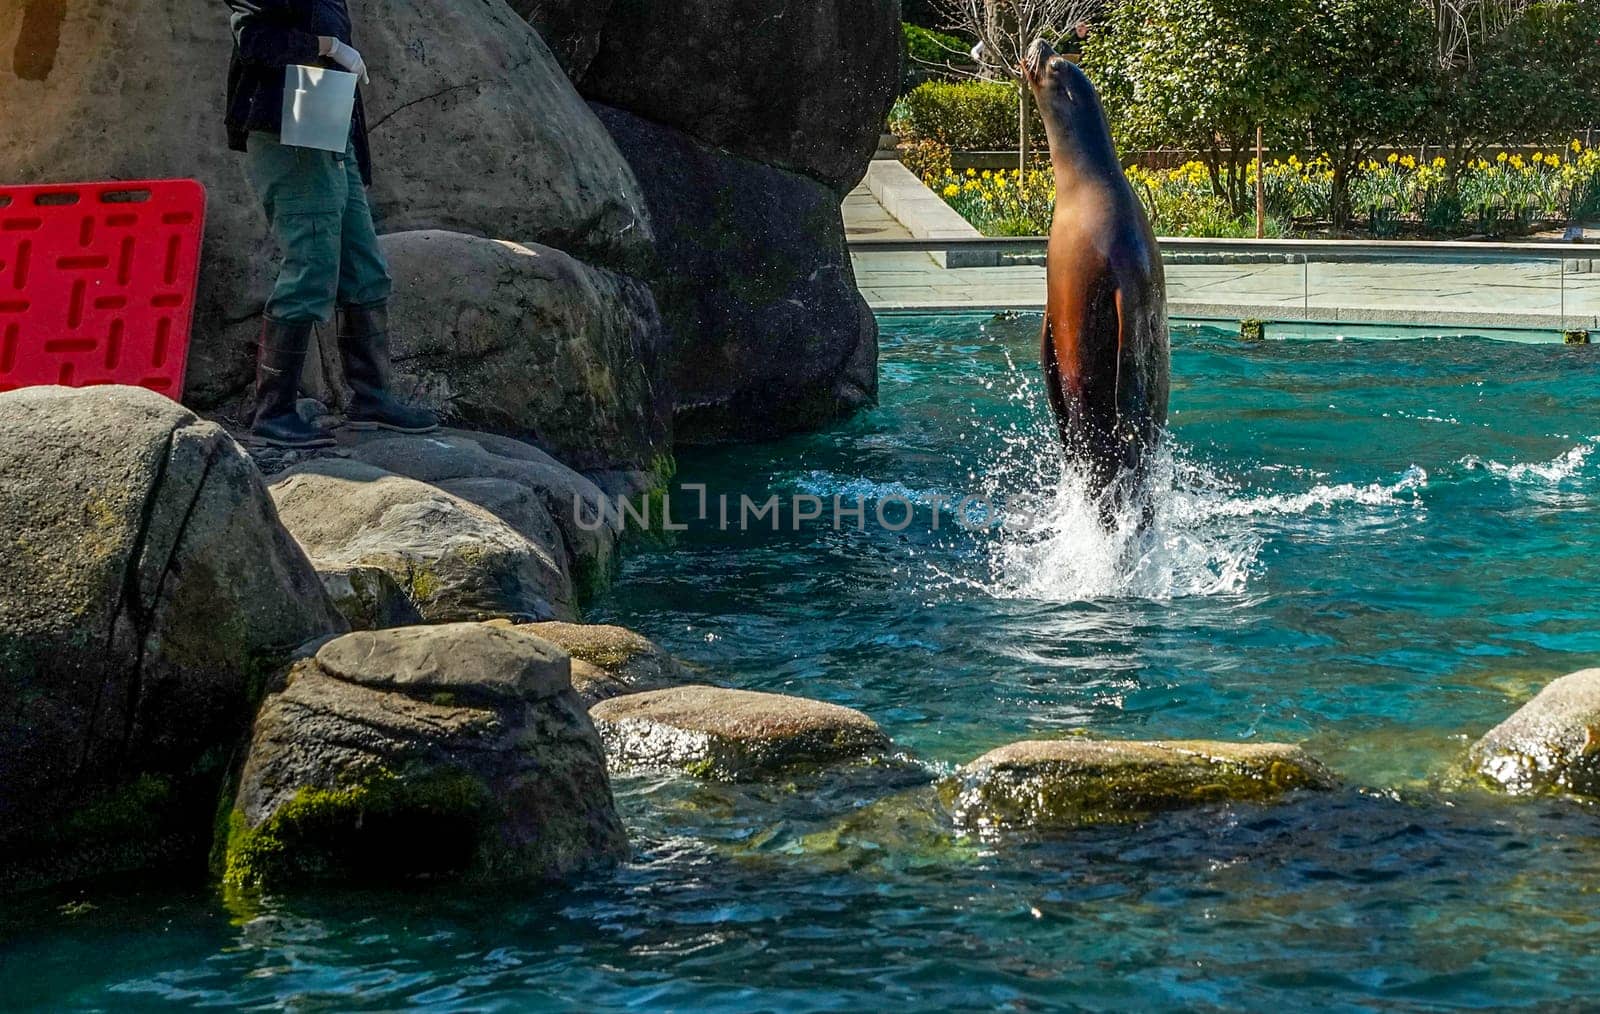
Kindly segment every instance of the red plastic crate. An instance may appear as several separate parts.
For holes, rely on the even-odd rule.
[[[76,386],[119,384],[143,386],[178,400],[182,392],[191,330],[205,211],[205,189],[195,180],[152,181],[0,187],[0,391],[41,384]]]

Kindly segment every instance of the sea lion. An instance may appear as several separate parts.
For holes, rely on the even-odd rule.
[[[1163,265],[1154,232],[1115,152],[1106,115],[1096,92],[1082,71],[1041,39],[1032,45],[1022,69],[1045,123],[1056,185],[1056,202],[1048,249],[1048,291],[1041,356],[1050,402],[1068,458],[1086,469],[1092,493],[1101,499],[1103,511],[1110,512],[1142,488],[1149,460],[1167,421],[1170,384],[1170,348]]]

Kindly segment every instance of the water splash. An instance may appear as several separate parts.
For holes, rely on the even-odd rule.
[[[1006,504],[1005,524],[982,538],[981,575],[964,583],[998,598],[1065,602],[1115,598],[1169,599],[1242,594],[1263,569],[1262,554],[1269,538],[1291,527],[1302,538],[1308,524],[1332,539],[1380,511],[1387,518],[1397,508],[1420,509],[1420,491],[1427,487],[1429,474],[1415,464],[1390,481],[1329,483],[1324,475],[1296,468],[1289,472],[1309,485],[1300,492],[1258,492],[1205,463],[1195,453],[1168,437],[1152,461],[1144,496],[1108,512],[1091,493],[1087,474],[1065,460],[1047,413],[1035,411],[1032,424],[1000,435],[1000,451],[986,466],[973,469],[969,477],[984,496]],[[1044,405],[1042,389],[1031,372],[1011,365],[1007,399],[1033,406]],[[1351,507],[1364,509],[1354,519],[1348,514]],[[1279,465],[1264,470],[1282,473]]]
[[[1591,437],[1587,442],[1581,443],[1548,462],[1505,464],[1475,455],[1470,455],[1460,460],[1460,464],[1468,470],[1483,470],[1516,484],[1556,485],[1578,476],[1600,444],[1600,437]]]
[[[1161,451],[1150,474],[1148,507],[1135,500],[1107,512],[1092,493],[1086,472],[1062,466],[1054,485],[1021,511],[1011,512],[987,548],[988,590],[997,597],[1059,601],[1122,597],[1161,599],[1242,592],[1257,561],[1263,540],[1248,529],[1229,531],[1205,520],[1217,515],[1213,505],[1226,500],[1218,476],[1203,469],[1185,465],[1168,450]]]
[[[1392,482],[1316,484],[1300,493],[1252,493],[1168,443],[1156,454],[1144,499],[1115,508],[1106,524],[1101,504],[1091,496],[1086,474],[1059,463],[1060,474],[1035,509],[1021,511],[997,532],[987,549],[988,591],[998,597],[1066,601],[1125,597],[1165,600],[1185,597],[1241,594],[1262,569],[1261,555],[1269,537],[1287,521],[1320,523],[1333,534],[1346,528],[1342,508],[1414,508],[1429,479],[1426,471],[1413,465]]]

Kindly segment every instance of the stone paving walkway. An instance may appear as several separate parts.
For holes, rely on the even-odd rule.
[[[856,187],[844,200],[843,211],[848,240],[869,239],[911,239],[911,232],[882,207],[864,184]]]
[[[1170,310],[1174,316],[1214,319],[1374,323],[1379,322],[1561,330],[1567,328],[1600,329],[1600,262],[1582,273],[1569,273],[1561,261],[1500,259],[1463,256],[1417,258],[1413,256],[1334,263],[1195,263],[1191,257],[1168,258],[1167,277]],[[1034,265],[946,269],[927,253],[856,251],[852,259],[863,294],[875,310],[1042,309],[1045,296],[1045,269]],[[851,239],[902,238],[908,233],[862,187],[844,202],[847,230]]]

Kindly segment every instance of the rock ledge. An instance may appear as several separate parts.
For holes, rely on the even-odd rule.
[[[691,682],[689,675],[681,663],[644,636],[622,627],[607,625],[591,625],[560,622],[545,622],[520,625],[516,629],[549,641],[567,652],[573,659],[573,685],[588,705],[626,694],[663,689]]]

